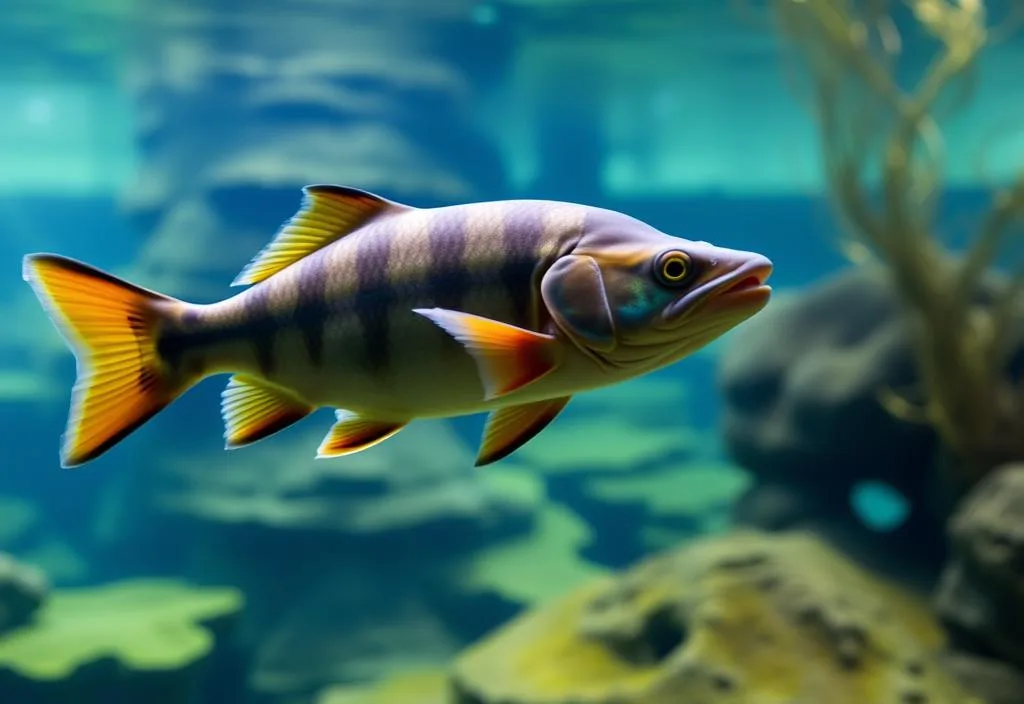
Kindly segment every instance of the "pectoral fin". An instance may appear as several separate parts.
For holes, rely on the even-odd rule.
[[[475,466],[480,467],[504,458],[525,444],[540,432],[564,409],[571,397],[567,396],[559,398],[502,408],[491,413],[487,421]]]
[[[225,427],[226,449],[234,449],[268,437],[308,416],[316,409],[285,390],[267,383],[257,378],[243,375],[234,375],[230,380],[222,395],[221,409]]]
[[[413,310],[432,321],[461,343],[474,358],[485,390],[485,398],[489,400],[512,392],[538,380],[557,368],[559,361],[559,346],[556,338],[550,335],[534,332],[490,319],[465,313],[438,308]]]
[[[380,421],[365,417],[347,410],[336,410],[336,421],[318,449],[317,458],[325,458],[338,457],[362,451],[382,442],[399,432],[407,424],[404,422]]]

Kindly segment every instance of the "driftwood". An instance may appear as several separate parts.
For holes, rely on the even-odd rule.
[[[932,424],[953,460],[961,487],[971,485],[995,464],[1024,458],[1024,390],[1006,375],[1024,287],[1023,271],[1014,274],[989,305],[975,305],[983,279],[990,276],[1006,241],[1024,221],[1024,168],[1013,183],[995,191],[990,209],[963,251],[955,254],[937,236],[934,210],[942,186],[943,146],[938,123],[940,111],[960,107],[970,99],[978,55],[992,39],[983,0],[905,0],[916,22],[935,40],[938,50],[914,87],[908,90],[898,84],[894,72],[901,50],[901,37],[891,13],[898,8],[888,0],[772,0],[773,15],[784,37],[802,60],[799,67],[810,77],[812,109],[819,128],[824,170],[831,196],[848,228],[847,250],[852,254],[873,255],[889,272],[913,319],[916,356],[921,378],[919,404],[888,391],[881,399],[893,413]]]

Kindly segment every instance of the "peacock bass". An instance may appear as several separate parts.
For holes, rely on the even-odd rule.
[[[237,448],[273,435],[322,407],[336,408],[336,421],[319,447],[318,457],[336,457],[365,449],[392,437],[412,420],[489,412],[476,463],[483,466],[509,455],[551,423],[574,394],[626,380],[676,362],[761,310],[769,301],[771,262],[762,255],[672,237],[622,212],[557,201],[513,200],[416,209],[355,188],[318,184],[304,188],[301,208],[232,283],[249,287],[227,300],[204,305],[187,303],[132,284],[77,261],[53,254],[26,255],[22,272],[77,358],[77,376],[61,452],[62,467],[79,466],[103,454],[200,380],[219,373],[232,373],[221,400],[227,448]]]

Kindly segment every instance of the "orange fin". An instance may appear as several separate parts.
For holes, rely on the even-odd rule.
[[[488,417],[475,465],[479,467],[495,462],[509,455],[524,445],[552,422],[565,407],[572,397],[564,397],[502,408],[492,412]]]
[[[198,380],[197,376],[183,377],[169,369],[159,356],[157,345],[160,326],[175,308],[186,304],[134,285],[75,260],[51,254],[35,254],[24,257],[23,277],[31,286],[76,357],[77,375],[61,451],[61,466],[67,467],[79,466],[103,454],[165,407]]]
[[[312,185],[303,188],[304,197],[300,209],[280,229],[273,239],[242,271],[232,283],[232,287],[258,283],[329,244],[358,229],[383,212],[407,210],[411,208],[359,189],[329,185]]]
[[[355,453],[369,448],[389,438],[399,432],[408,423],[389,421],[377,421],[346,410],[336,410],[336,422],[318,449],[317,458],[326,458],[337,457]]]
[[[414,312],[426,317],[463,344],[476,361],[487,400],[496,398],[521,388],[545,376],[556,368],[559,362],[559,349],[557,339],[550,335],[535,332],[475,315],[438,308],[428,309],[414,309]]]
[[[274,434],[303,419],[316,409],[288,391],[257,378],[246,375],[233,375],[222,394],[221,410],[225,428],[225,449],[233,449],[257,442]]]

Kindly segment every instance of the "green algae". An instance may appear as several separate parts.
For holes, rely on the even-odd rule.
[[[57,681],[69,678],[80,668],[103,659],[113,659],[127,669],[137,671],[166,671],[183,669],[207,656],[213,648],[214,636],[205,624],[237,613],[243,606],[243,595],[234,588],[192,587],[176,581],[155,579],[126,581],[98,587],[55,591],[38,615],[35,622],[0,639],[0,670],[8,670],[19,676],[38,681]]]
[[[587,561],[578,552],[591,541],[592,533],[589,525],[568,509],[557,505],[547,505],[539,511],[533,531],[492,548],[470,562],[461,577],[462,585],[472,591],[492,591],[518,603],[531,604],[545,601],[606,573],[604,569]]]
[[[637,467],[665,461],[674,456],[696,452],[700,448],[703,438],[698,431],[684,427],[666,429],[637,424],[611,414],[592,418],[566,419],[552,426],[517,451],[515,461],[549,474],[558,474],[580,472],[621,472],[633,470]]]
[[[643,503],[649,512],[657,517],[685,516],[698,518],[716,509],[730,505],[751,485],[751,477],[747,472],[727,462],[700,461],[651,473],[593,478],[587,483],[586,492],[595,498],[608,503],[618,503],[626,501]]]

